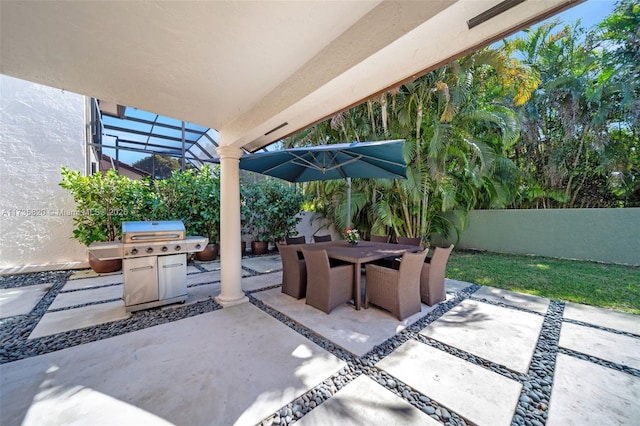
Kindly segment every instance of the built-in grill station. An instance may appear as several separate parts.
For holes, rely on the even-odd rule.
[[[184,225],[181,221],[138,221],[134,222],[122,222],[122,242],[114,242],[94,243],[89,246],[89,251],[101,260],[123,259],[124,280],[123,285],[123,299],[127,313],[178,302],[185,302],[187,297],[187,260],[186,253],[203,251],[208,243],[208,238],[196,236],[187,237]]]

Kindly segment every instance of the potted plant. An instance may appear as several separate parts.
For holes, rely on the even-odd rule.
[[[251,232],[250,229],[251,209],[249,203],[249,198],[251,191],[250,186],[244,185],[240,187],[240,208],[241,230],[241,254],[243,257],[246,253],[246,242],[242,237],[242,236]]]
[[[200,170],[195,179],[193,191],[195,195],[192,207],[193,215],[191,219],[191,229],[190,234],[203,236],[209,238],[209,243],[205,250],[196,253],[196,259],[203,261],[211,261],[216,259],[219,253],[220,213],[220,182],[218,173],[215,172],[207,165]]]
[[[281,241],[294,230],[300,220],[299,213],[301,212],[304,196],[293,187],[276,180],[267,180],[251,185],[247,202],[251,214],[250,219],[250,228],[255,239],[252,243],[252,253],[261,255],[267,251],[269,242],[276,242]]]
[[[60,186],[70,191],[76,203],[77,212],[73,219],[74,224],[73,237],[87,246],[95,242],[107,242],[120,240],[123,221],[139,219],[148,213],[151,196],[148,181],[135,181],[123,176],[118,175],[116,171],[110,170],[104,174],[98,173],[88,176],[83,176],[79,171],[75,171],[62,167],[62,179]],[[103,261],[99,260],[89,253],[89,263],[93,270],[99,273],[113,272],[122,268],[122,259]]]

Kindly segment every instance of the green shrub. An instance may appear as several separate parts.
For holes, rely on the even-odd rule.
[[[293,232],[300,220],[299,214],[302,210],[302,206],[305,199],[304,195],[293,186],[276,180],[264,180],[264,181],[247,185],[245,191],[247,209],[250,214],[248,221],[250,231],[258,241],[276,242],[284,240],[285,236]]]
[[[103,241],[115,241],[121,238],[122,221],[134,220],[148,220],[151,213],[151,206],[154,204],[149,182],[130,179],[119,175],[114,170],[110,170],[104,174],[99,173],[84,177],[80,172],[61,167],[62,179],[60,186],[70,191],[76,203],[76,210],[73,220],[75,226],[73,237],[87,246],[94,242]]]

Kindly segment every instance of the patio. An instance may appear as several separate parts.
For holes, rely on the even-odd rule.
[[[212,298],[220,292],[220,263],[193,263],[188,270],[189,298],[185,304],[126,314],[121,299],[122,274],[96,276],[89,271],[40,273],[1,279],[0,312],[2,319],[0,421],[3,425],[98,424],[288,424],[295,421],[304,424],[472,424],[487,425],[530,424],[632,424],[640,414],[640,322],[632,315],[447,280],[447,300],[402,321],[375,307],[357,312],[350,304],[338,307],[329,316],[280,292],[282,277],[278,255],[244,258],[242,285],[251,302],[222,309]]]

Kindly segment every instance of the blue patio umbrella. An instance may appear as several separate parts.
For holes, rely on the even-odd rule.
[[[347,226],[350,226],[351,178],[375,178],[406,179],[406,163],[404,157],[404,140],[388,140],[390,141],[359,142],[323,145],[288,149],[277,151],[248,154],[241,157],[239,168],[275,177],[291,182],[302,182],[337,179],[347,179]]]

